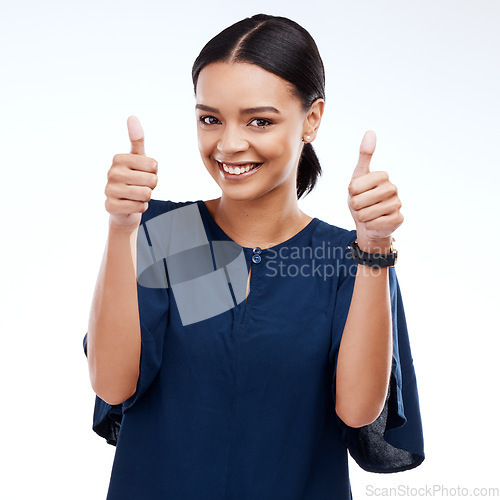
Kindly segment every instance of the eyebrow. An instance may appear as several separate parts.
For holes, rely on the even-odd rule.
[[[240,114],[251,114],[265,112],[270,112],[280,114],[279,110],[271,106],[260,106],[262,107],[257,107],[242,109],[240,109]],[[201,104],[196,104],[195,109],[199,109],[204,111],[216,113],[220,113],[219,109],[214,108]]]

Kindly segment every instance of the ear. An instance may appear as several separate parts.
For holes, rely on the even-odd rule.
[[[325,103],[323,98],[317,98],[311,105],[307,112],[303,127],[303,137],[308,136],[311,138],[306,141],[311,143],[316,137],[317,133],[321,120],[324,111],[324,107]]]

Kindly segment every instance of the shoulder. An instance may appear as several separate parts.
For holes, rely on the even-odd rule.
[[[142,215],[141,220],[141,224],[156,217],[165,213],[184,206],[197,203],[197,201],[178,201],[180,202],[169,200],[150,199],[148,204],[148,208]]]
[[[319,232],[321,240],[319,244],[326,247],[325,257],[331,265],[335,266],[333,271],[340,279],[337,286],[341,286],[345,282],[347,278],[355,278],[357,271],[357,263],[351,259],[350,251],[347,247],[357,238],[357,231],[354,229],[348,229],[320,220],[317,226],[317,232]]]
[[[357,233],[355,229],[349,229],[338,226],[327,222],[323,220],[319,219],[316,229],[318,236],[331,244],[345,248],[357,237]]]

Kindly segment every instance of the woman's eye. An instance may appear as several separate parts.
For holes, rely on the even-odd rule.
[[[264,128],[272,124],[272,122],[266,119],[262,119],[258,118],[251,121],[253,122],[250,123],[255,123],[258,128]]]
[[[203,116],[201,117],[200,118],[200,122],[203,124],[208,125],[212,125],[218,123],[218,119],[212,116]]]

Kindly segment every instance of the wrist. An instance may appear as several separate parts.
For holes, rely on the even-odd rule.
[[[391,252],[393,238],[390,236],[386,238],[372,239],[357,239],[357,243],[360,249],[364,252],[374,254],[374,253],[383,254],[387,254]]]
[[[119,234],[131,235],[139,229],[140,224],[134,223],[126,225],[118,223],[111,218],[110,216],[108,224],[108,230],[110,233]]]

